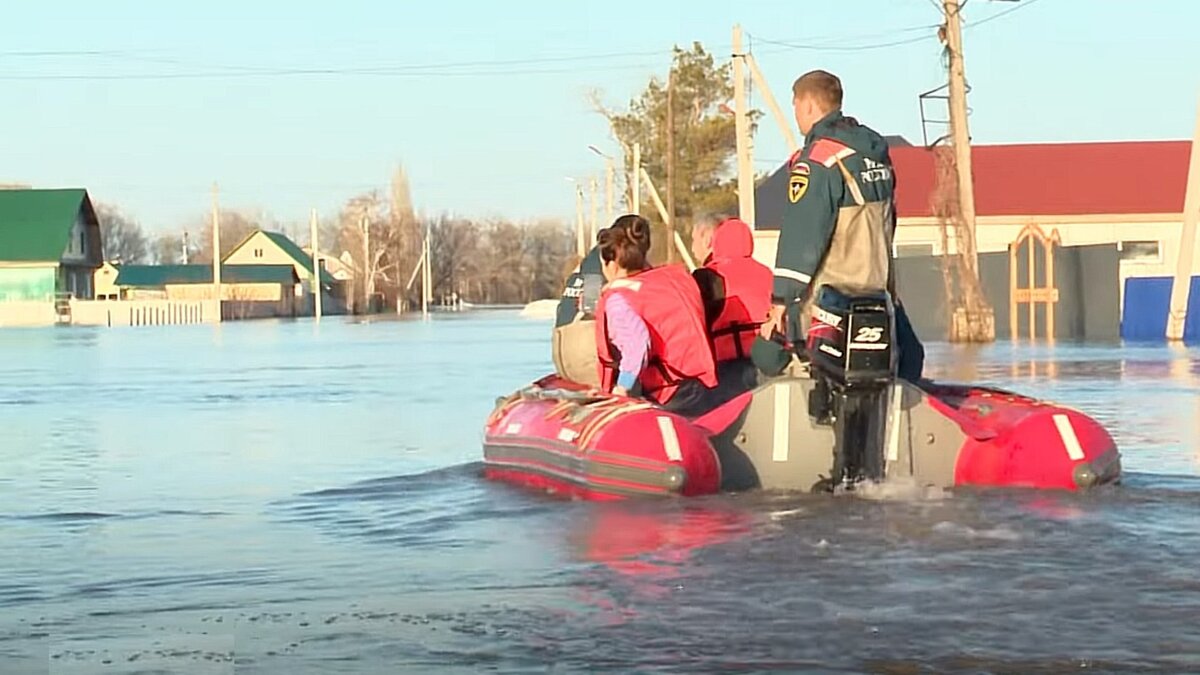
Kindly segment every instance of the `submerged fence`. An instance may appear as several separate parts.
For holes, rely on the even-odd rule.
[[[113,326],[179,325],[188,324],[215,323],[217,319],[217,304],[210,300],[110,300],[94,301],[72,300],[70,304],[70,323],[74,325]]]

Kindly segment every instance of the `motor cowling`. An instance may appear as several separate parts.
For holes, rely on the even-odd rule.
[[[894,333],[894,306],[887,290],[865,290],[825,285],[817,289],[805,343],[816,385],[809,398],[809,413],[819,423],[833,425],[835,440],[833,465],[829,481],[819,485],[819,489],[848,488],[863,480],[882,480],[885,471],[884,454],[888,401],[897,368]]]
[[[894,322],[894,308],[888,291],[858,291],[841,287],[825,285],[818,289],[812,311],[812,318],[806,338],[806,349],[813,367],[832,384],[840,388],[873,388],[887,386],[895,379]]]

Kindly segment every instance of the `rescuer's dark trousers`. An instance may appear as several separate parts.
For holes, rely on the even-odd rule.
[[[737,396],[757,386],[757,372],[752,362],[748,359],[740,359],[717,363],[717,387],[709,388],[698,380],[691,379],[681,382],[674,396],[662,408],[690,418],[698,417],[731,400]]]
[[[894,307],[895,311],[895,330],[897,345],[899,351],[897,373],[898,377],[914,383],[919,381],[922,377],[925,354],[923,346],[913,328],[903,305],[897,302]]]

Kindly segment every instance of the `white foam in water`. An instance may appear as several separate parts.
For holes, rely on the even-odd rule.
[[[994,528],[978,529],[959,523],[955,523],[947,521],[942,521],[934,525],[932,529],[935,533],[959,537],[967,539],[980,539],[1013,542],[1021,540],[1020,534],[1008,527],[1002,525]]]
[[[940,501],[950,498],[950,493],[941,487],[921,484],[912,478],[894,478],[882,483],[866,483],[856,486],[851,494],[864,499],[876,501],[928,502],[933,501]]]
[[[770,512],[769,517],[773,520],[780,520],[787,517],[796,515],[804,512],[805,510],[801,508],[793,508],[795,509],[790,509]]]

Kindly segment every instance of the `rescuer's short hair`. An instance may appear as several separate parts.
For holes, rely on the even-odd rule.
[[[793,84],[793,99],[799,99],[803,96],[811,96],[827,111],[833,111],[841,108],[843,99],[843,91],[840,79],[836,76],[824,70],[813,70],[799,77]]]

